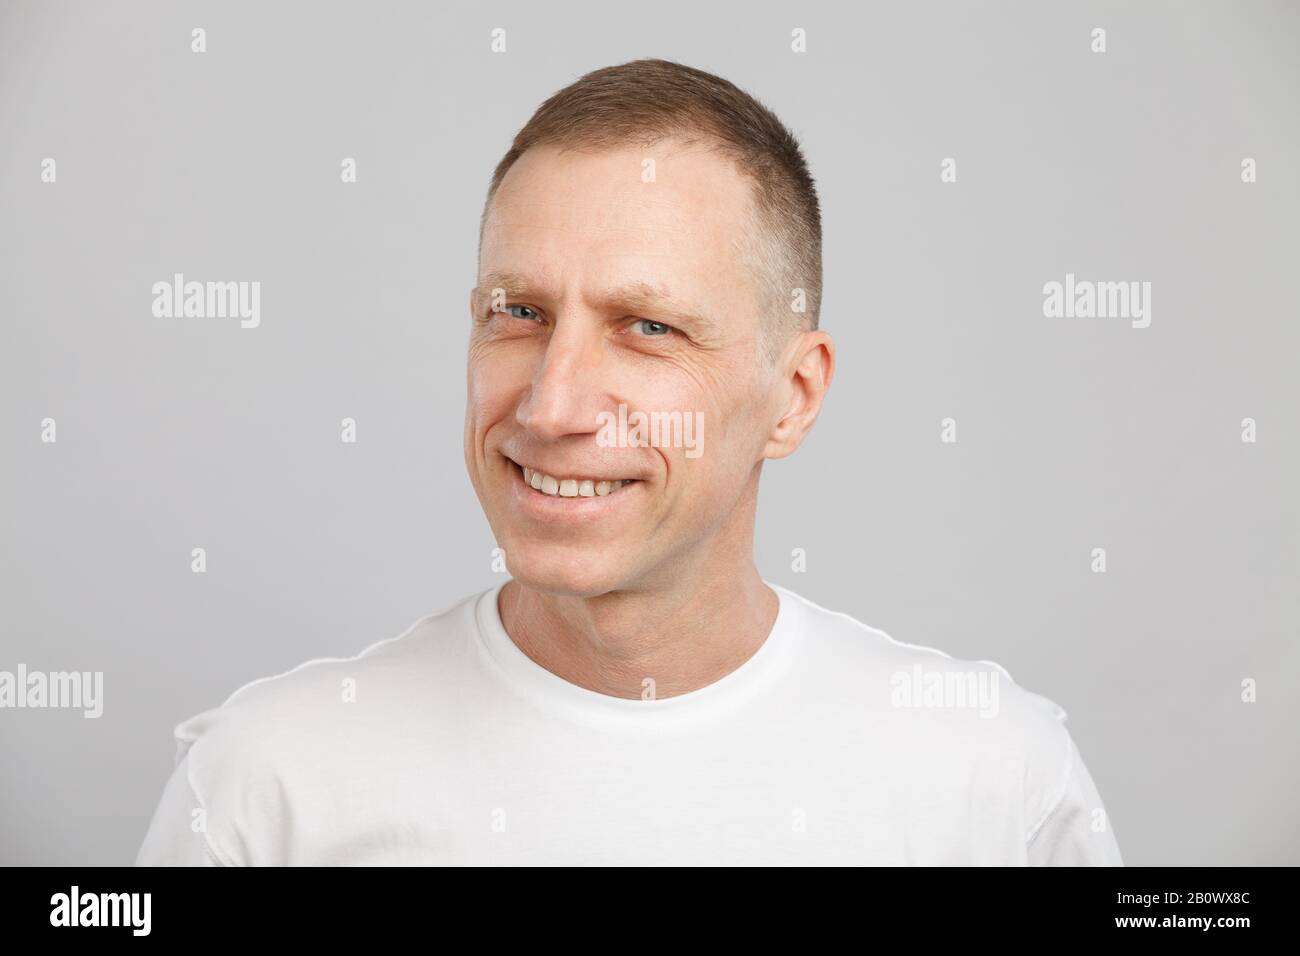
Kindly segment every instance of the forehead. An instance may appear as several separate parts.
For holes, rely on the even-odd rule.
[[[703,309],[714,296],[751,296],[743,261],[751,227],[751,183],[730,161],[713,153],[704,145],[667,140],[653,146],[564,151],[553,145],[534,147],[523,154],[503,179],[485,220],[479,274],[500,273],[530,278],[557,291],[644,283],[668,289]]]

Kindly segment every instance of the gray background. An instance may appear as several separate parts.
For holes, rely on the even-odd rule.
[[[1300,151],[1296,4],[815,4],[476,4],[4,3],[0,8],[0,267],[4,308],[0,371],[0,669],[104,670],[106,713],[0,710],[0,860],[9,863],[131,863],[173,762],[172,725],[221,701],[240,684],[319,656],[348,655],[493,582],[490,535],[462,466],[464,368],[478,216],[491,169],[541,99],[591,68],[657,55],[717,72],[759,96],[803,139],[822,196],[825,228],[825,325],[839,344],[839,367],[824,415],[800,453],[765,470],[755,557],[764,576],[908,641],[1003,664],[1016,680],[1065,706],[1128,863],[1300,863],[1297,652],[1297,225]],[[1041,287],[1070,271],[1084,279],[1152,281],[1152,324],[1043,317]],[[263,321],[153,318],[151,285],[179,270],[198,280],[261,280]],[[359,182],[339,182],[342,157],[357,157]],[[1089,52],[1092,27],[1108,29],[1108,53]],[[507,29],[508,53],[489,53],[491,28]],[[208,29],[208,53],[190,53],[192,27]],[[808,53],[789,52],[791,28],[808,30]],[[958,183],[939,182],[940,160],[957,158]],[[358,443],[340,442],[340,418],[358,420]],[[957,444],[939,442],[940,419],[957,419]],[[190,550],[207,548],[208,573],[190,573]],[[1244,156],[1258,160],[1259,183],[1240,183]],[[1092,548],[1107,548],[1108,574],[1090,572]],[[1258,680],[1258,703],[1239,701],[1242,678]],[[40,443],[44,417],[58,420],[58,444]],[[58,160],[58,184],[39,181],[45,156]],[[1258,420],[1258,443],[1239,440],[1245,416]],[[791,572],[794,547],[807,549],[807,573]]]

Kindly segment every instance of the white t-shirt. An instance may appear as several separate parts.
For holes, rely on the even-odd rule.
[[[618,698],[583,688],[546,670],[517,648],[500,623],[497,585],[347,659],[318,659],[242,686],[225,703],[176,725],[177,762],[137,857],[137,865],[637,865],[828,864],[1123,865],[1096,788],[1054,702],[1018,687],[996,663],[958,661],[936,650],[906,644],[769,582],[781,601],[773,631],[746,663],[705,688],[660,700]]]

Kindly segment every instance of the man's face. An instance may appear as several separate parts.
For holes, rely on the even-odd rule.
[[[513,577],[543,591],[589,597],[615,590],[636,590],[736,560],[735,546],[747,543],[757,477],[779,396],[768,380],[759,357],[762,325],[754,284],[739,255],[751,225],[749,182],[728,163],[701,149],[669,140],[653,148],[562,153],[555,147],[532,147],[515,163],[501,184],[484,225],[469,354],[465,452],[469,475]],[[704,427],[698,448],[674,447],[666,434],[657,446],[608,446],[618,432],[601,413],[617,416],[622,403],[629,416],[677,413]],[[655,181],[643,182],[643,159],[656,160]],[[626,482],[602,496],[603,482]],[[545,476],[526,481],[524,467]]]

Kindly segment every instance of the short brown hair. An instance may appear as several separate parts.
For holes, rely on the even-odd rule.
[[[480,242],[492,200],[510,168],[528,148],[544,144],[594,149],[628,145],[649,146],[671,136],[705,136],[753,182],[756,242],[749,244],[747,262],[773,313],[768,329],[818,328],[822,287],[821,222],[817,191],[797,139],[766,106],[728,81],[698,69],[662,59],[641,59],[589,72],[542,103],[518,134],[493,173],[480,225]],[[804,290],[804,321],[779,321],[778,316],[792,317],[791,303],[796,289]],[[780,335],[764,336],[766,357],[770,360],[784,341]]]

